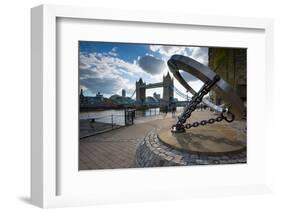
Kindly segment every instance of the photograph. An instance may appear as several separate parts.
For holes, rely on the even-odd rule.
[[[78,99],[79,107],[79,142],[79,170],[116,169],[179,166],[191,166],[233,164],[247,163],[247,48],[241,48],[192,46],[184,45],[106,42],[100,41],[78,41],[79,52],[78,63],[79,95]]]

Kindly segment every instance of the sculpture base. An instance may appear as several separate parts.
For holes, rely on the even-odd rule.
[[[246,163],[246,134],[239,130],[229,127],[225,127],[218,124],[214,124],[209,126],[199,127],[190,129],[184,133],[171,133],[170,129],[162,129],[158,132],[152,132],[147,135],[137,148],[136,155],[136,167],[184,166],[185,165],[201,165],[224,164]]]
[[[174,133],[167,129],[161,129],[158,134],[158,137],[160,141],[176,149],[192,153],[210,155],[222,155],[236,152],[240,152],[246,149],[246,135],[242,132],[236,129],[219,124],[215,124],[207,126],[200,126],[196,128],[192,128],[182,133]]]

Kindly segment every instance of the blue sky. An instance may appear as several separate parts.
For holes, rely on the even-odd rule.
[[[131,44],[120,43],[102,42],[89,42],[85,41],[87,42],[80,42],[80,52],[84,52],[91,53],[95,52],[100,53],[108,53],[112,51],[112,50],[116,50],[116,53],[118,53],[118,57],[130,63],[133,63],[138,57],[146,54],[150,54],[155,56],[156,57],[160,58],[161,54],[150,50],[149,45]]]
[[[109,97],[114,94],[121,94],[122,89],[126,90],[127,96],[131,96],[135,89],[135,82],[141,77],[147,83],[154,83],[162,81],[163,75],[166,75],[169,71],[167,66],[167,62],[170,57],[175,54],[182,54],[193,58],[198,61],[207,65],[208,61],[208,48],[200,47],[175,46],[167,45],[134,44],[105,42],[80,41],[79,46],[80,50],[79,55],[79,64],[80,86],[84,91],[84,95],[89,96],[95,96],[96,92],[101,92],[105,97]],[[187,74],[184,74],[184,78],[197,90],[202,85],[200,81],[196,80]],[[156,88],[147,90],[147,96],[151,96],[155,91],[162,96],[162,88]],[[183,92],[186,90],[174,79],[174,85]],[[175,93],[175,98],[179,98]]]

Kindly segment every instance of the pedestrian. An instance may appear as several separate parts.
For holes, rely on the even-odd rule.
[[[165,105],[165,118],[167,116],[168,110],[168,105]]]
[[[175,116],[176,110],[176,106],[174,102],[172,105],[172,118],[176,117]]]

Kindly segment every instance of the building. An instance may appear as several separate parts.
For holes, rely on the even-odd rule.
[[[125,98],[126,96],[126,90],[124,89],[122,89],[122,97]]]
[[[103,100],[103,95],[99,92],[98,92],[95,97],[94,97],[97,102],[102,102]]]
[[[135,101],[129,97],[124,97],[117,94],[113,95],[108,99],[113,103],[116,104],[131,104]]]
[[[153,96],[154,98],[159,101],[161,97],[160,98],[160,94],[158,94],[155,92],[154,91]]]
[[[168,72],[166,76],[164,74],[163,76],[163,80],[162,82],[152,83],[146,84],[140,77],[139,81],[136,81],[136,102],[139,103],[143,104],[145,102],[146,98],[146,89],[149,89],[162,87],[163,89],[163,102],[165,102],[167,104],[173,100],[174,96],[174,81],[173,79]]]
[[[247,68],[247,50],[239,48],[240,49],[230,48],[209,48],[209,54],[208,52],[209,62],[209,67],[223,78],[223,79],[230,84],[238,96],[240,97],[242,101],[246,102],[247,98],[246,92],[247,80],[246,70]],[[223,100],[212,91],[210,94],[211,99],[218,105],[222,104]]]
[[[94,97],[86,96],[83,94],[83,89],[81,89],[80,92],[80,104],[83,105],[91,105],[99,103],[101,103],[105,100],[104,99],[103,95],[99,92]]]
[[[172,77],[171,78],[169,71],[166,76],[163,76],[163,100],[167,102],[169,102],[173,101],[174,97],[174,81]]]
[[[145,101],[146,95],[146,83],[144,82],[143,81],[141,77],[138,82],[137,80],[136,83],[136,101],[142,103],[146,102]]]
[[[145,102],[146,106],[151,107],[155,106],[158,107],[160,106],[160,100],[158,100],[151,96],[147,96]]]

